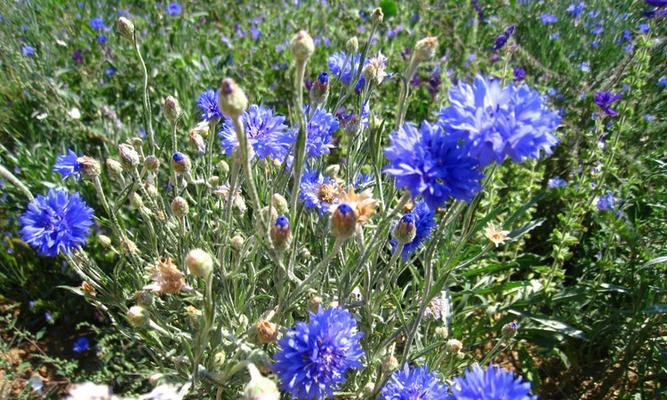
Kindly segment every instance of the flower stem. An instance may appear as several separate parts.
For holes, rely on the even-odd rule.
[[[148,75],[147,68],[141,53],[137,36],[135,31],[133,39],[135,49],[141,65],[143,74],[143,105],[145,124],[146,135],[148,136],[149,142],[151,149],[151,154],[154,155],[156,151],[156,145],[152,123],[152,115],[148,92]]]
[[[13,174],[3,166],[0,164],[0,175],[14,185],[32,202],[35,199],[31,192],[26,185]]]

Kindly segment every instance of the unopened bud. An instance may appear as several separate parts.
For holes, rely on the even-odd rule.
[[[209,177],[208,182],[210,186],[214,187],[219,186],[220,182],[220,177],[216,175],[212,175],[214,176]]]
[[[236,235],[230,239],[230,244],[232,248],[238,251],[243,247],[245,241],[243,237],[240,235]]]
[[[144,161],[144,166],[150,171],[155,171],[159,168],[160,164],[160,162],[158,158],[152,155],[149,155]]]
[[[189,210],[189,206],[187,200],[182,197],[178,196],[172,200],[171,204],[171,208],[172,212],[176,217],[181,218],[187,216]]]
[[[204,154],[206,150],[206,144],[203,138],[199,133],[195,132],[190,132],[189,135],[189,143],[192,148],[197,152],[201,154]]]
[[[248,368],[251,378],[247,385],[245,386],[243,394],[243,400],[280,400],[280,393],[275,382],[270,379],[263,376],[261,374],[254,364],[248,364]]]
[[[164,108],[165,116],[169,122],[173,124],[180,117],[181,113],[181,109],[178,100],[172,96],[167,96],[164,100]]]
[[[337,177],[340,172],[340,165],[338,164],[331,164],[324,169],[323,173],[325,176],[332,177]]]
[[[123,173],[123,169],[121,163],[113,159],[107,158],[105,162],[107,173],[112,180],[117,181],[122,179]]]
[[[102,246],[106,248],[110,247],[112,243],[111,238],[108,237],[108,236],[101,234],[100,233],[97,237],[99,242]]]
[[[402,216],[398,223],[394,229],[393,235],[397,242],[404,244],[409,243],[415,238],[416,234],[416,218],[413,214],[409,213]]]
[[[117,19],[117,27],[120,34],[124,37],[130,40],[134,40],[134,33],[135,29],[134,25],[132,21],[125,17],[122,16]]]
[[[504,325],[501,331],[502,335],[505,337],[511,337],[515,336],[518,330],[518,326],[516,322],[511,322],[505,325]]]
[[[451,339],[446,342],[446,346],[445,347],[448,352],[453,353],[457,353],[461,352],[463,346],[462,342],[456,339]]]
[[[319,309],[323,303],[323,299],[319,296],[315,294],[311,295],[308,301],[308,307],[311,312],[318,312]]]
[[[175,152],[172,157],[172,166],[174,171],[180,174],[188,174],[191,170],[191,162],[188,156],[180,152]]]
[[[224,78],[221,84],[218,100],[218,104],[221,111],[226,115],[232,118],[237,118],[244,112],[248,105],[248,100],[244,92],[236,83],[232,78]]]
[[[295,59],[299,62],[304,62],[308,60],[314,52],[315,45],[313,40],[311,36],[304,30],[299,30],[293,37],[290,43],[290,49]]]
[[[384,358],[382,363],[382,367],[385,372],[391,371],[395,370],[398,366],[399,364],[397,359],[394,355],[393,353],[388,353]]]
[[[135,327],[139,328],[145,326],[149,321],[149,316],[147,311],[144,307],[135,305],[130,308],[127,313],[127,317],[130,324]]]
[[[289,211],[289,206],[287,201],[284,196],[278,193],[274,193],[272,197],[272,204],[275,209],[277,213],[282,214],[287,213],[288,209]]]
[[[418,41],[415,46],[414,55],[416,61],[419,62],[428,61],[434,58],[436,50],[438,46],[438,38],[433,36],[429,36]]]
[[[373,10],[371,17],[371,21],[373,24],[377,24],[382,23],[384,16],[383,12],[381,8],[378,7]]]
[[[226,161],[222,160],[218,163],[218,167],[223,174],[228,174],[230,170],[229,164]]]
[[[153,304],[154,300],[154,296],[153,295],[150,291],[146,290],[142,290],[135,292],[135,293],[134,297],[137,304],[137,305],[141,306],[145,308],[150,308]]]
[[[277,337],[278,332],[277,325],[265,319],[262,319],[257,321],[254,327],[254,332],[259,343],[264,344],[271,343],[275,341]]]
[[[197,277],[206,277],[212,272],[213,268],[213,260],[209,253],[201,249],[192,249],[187,255],[185,259],[185,263],[189,270],[191,274]]]
[[[321,72],[313,83],[310,90],[310,96],[311,102],[315,105],[321,104],[325,102],[328,96],[329,90],[329,80],[327,72]]]
[[[100,166],[99,162],[95,159],[87,156],[77,157],[77,162],[80,168],[81,175],[85,178],[91,180],[95,180],[100,174]]]
[[[330,218],[330,227],[331,231],[337,239],[346,239],[354,234],[356,227],[356,218],[354,210],[346,203],[342,203],[336,207]]]
[[[303,260],[308,260],[312,257],[311,252],[306,248],[304,248],[300,250],[299,255]]]
[[[345,47],[347,52],[352,54],[357,52],[359,47],[358,37],[354,36],[347,40]]]
[[[125,169],[132,169],[136,167],[139,163],[140,159],[139,155],[133,146],[129,144],[123,143],[118,146],[120,154],[122,164]]]
[[[274,246],[278,251],[282,251],[286,249],[289,245],[291,241],[291,231],[289,226],[289,222],[286,216],[280,215],[270,229],[270,237],[272,242]]]
[[[147,193],[150,197],[155,199],[160,195],[156,186],[150,182],[145,182],[144,187]]]
[[[445,326],[438,326],[440,327],[436,327],[435,332],[436,334],[444,339],[446,339],[449,335],[449,329]]]

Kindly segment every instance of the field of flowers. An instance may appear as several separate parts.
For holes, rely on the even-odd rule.
[[[667,393],[667,0],[447,0],[166,2],[9,0],[0,7],[0,399],[182,399],[309,400],[340,399],[421,400],[659,399]]]

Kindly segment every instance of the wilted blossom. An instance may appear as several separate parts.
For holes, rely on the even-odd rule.
[[[530,396],[531,385],[530,382],[524,382],[521,376],[515,377],[513,372],[505,370],[499,366],[491,365],[484,371],[479,365],[475,364],[471,369],[467,369],[462,377],[454,378],[454,383],[451,387],[452,392],[456,400],[478,400],[482,399],[489,400],[537,400],[537,396]]]
[[[615,95],[608,91],[602,91],[594,94],[594,101],[606,115],[614,117],[619,115],[617,111],[612,108],[611,109],[611,105],[622,97],[622,92]]]
[[[414,209],[409,213],[412,217],[416,229],[416,233],[413,239],[409,242],[405,243],[401,254],[404,260],[406,260],[430,237],[432,229],[435,227],[436,223],[434,218],[435,212],[429,208],[425,201],[418,201],[415,205]],[[395,251],[398,244],[397,239],[391,239],[390,242]]]
[[[447,386],[434,374],[428,371],[427,367],[419,367],[411,369],[406,364],[404,368],[393,373],[390,379],[381,391],[380,400],[450,400],[451,396],[449,395]]]
[[[465,136],[454,132],[446,132],[441,126],[423,121],[420,127],[407,123],[397,131],[392,132],[390,137],[391,143],[385,150],[385,155],[391,163],[385,167],[384,172],[395,177],[397,188],[406,188],[413,197],[422,196],[427,205],[432,209],[436,209],[451,198],[470,201],[481,188],[480,180],[483,176],[479,169],[479,162],[468,154],[468,145],[462,142]]]
[[[559,140],[552,132],[557,128],[560,122],[560,116],[548,107],[541,95],[524,83],[517,85],[513,83],[503,88],[498,80],[490,80],[478,75],[472,84],[460,83],[450,89],[449,96],[451,105],[441,110],[438,122],[445,130],[468,138],[471,144],[470,151],[471,155],[477,157],[482,167],[494,162],[502,163],[507,156],[518,162],[522,162],[527,158],[539,158],[543,153],[549,156]]]
[[[340,308],[319,309],[318,313],[310,313],[310,322],[298,322],[295,328],[291,330],[278,342],[279,350],[274,357],[273,369],[280,379],[280,388],[291,395],[294,400],[322,400],[333,397],[333,393],[345,380],[345,375],[349,370],[363,367],[360,361],[364,354],[360,341],[363,335],[357,328],[357,324],[352,315],[347,310]]]

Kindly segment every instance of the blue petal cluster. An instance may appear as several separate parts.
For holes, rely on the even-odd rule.
[[[435,212],[430,209],[425,201],[418,201],[410,214],[415,222],[416,232],[414,239],[410,242],[405,244],[402,251],[402,255],[403,259],[407,260],[409,256],[415,252],[430,236],[432,230],[436,224],[434,216],[435,216]],[[394,250],[398,244],[395,239],[391,239],[390,242]]]
[[[448,199],[453,198],[470,201],[481,188],[480,180],[483,176],[479,169],[479,164],[477,160],[469,155],[468,145],[464,143],[463,137],[454,133],[446,133],[441,126],[423,121],[418,129],[414,124],[406,123],[400,130],[391,133],[391,145],[385,149],[385,155],[391,163],[384,170],[384,172],[395,177],[397,187],[408,189],[413,197],[421,195],[426,203],[431,209],[435,209],[445,203]]]
[[[331,149],[335,147],[333,143],[333,135],[339,127],[339,121],[334,115],[320,108],[315,109],[311,114],[311,106],[304,106],[304,114],[308,120],[307,127],[306,156],[307,159],[317,158],[330,153]],[[290,146],[296,143],[298,129],[291,129],[287,136],[285,142]]]
[[[515,378],[513,372],[505,370],[499,366],[491,365],[484,371],[477,363],[471,369],[467,369],[463,377],[455,378],[455,383],[451,388],[456,400],[536,400],[537,396],[530,396],[531,385],[530,382],[523,382],[520,376]]]
[[[27,209],[19,219],[21,226],[22,239],[37,250],[41,254],[47,256],[55,256],[60,253],[70,254],[72,250],[85,244],[93,222],[93,210],[87,206],[78,193],[70,195],[63,189],[50,189],[46,197],[39,195],[28,205]]]
[[[304,204],[306,208],[314,208],[322,215],[328,213],[331,205],[333,204],[336,185],[335,179],[322,175],[319,171],[305,171],[302,176],[300,186],[300,199]]]
[[[546,105],[542,96],[524,84],[518,86],[511,84],[507,87],[501,87],[500,81],[487,79],[478,75],[472,84],[460,83],[449,91],[450,106],[443,108],[440,112],[438,123],[447,131],[466,135],[471,143],[471,154],[479,159],[481,166],[485,166],[494,161],[500,163],[508,156],[520,163],[527,158],[539,158],[542,152],[550,155],[554,146],[558,143],[559,139],[551,133],[557,128],[560,122],[560,116]]]
[[[197,105],[202,112],[201,116],[202,120],[208,121],[220,119],[223,115],[219,109],[217,98],[218,97],[217,92],[212,89],[207,89],[199,95],[197,101]]]
[[[447,390],[447,386],[440,381],[435,374],[429,372],[426,367],[421,367],[410,369],[406,365],[403,371],[397,371],[393,373],[390,379],[381,391],[380,400],[448,400],[452,399]]]
[[[342,51],[340,51],[335,53],[328,58],[328,66],[331,73],[342,81],[345,85],[349,85],[355,77],[359,68],[361,58],[360,54],[349,55]],[[365,77],[360,74],[355,89],[358,94],[365,84]],[[365,65],[368,61],[366,59]]]
[[[289,152],[291,145],[291,138],[287,129],[287,125],[284,124],[285,118],[284,116],[276,114],[270,109],[261,105],[252,105],[242,114],[242,119],[249,144],[258,158],[265,158],[270,157],[282,162]],[[231,118],[225,117],[222,127],[218,134],[221,139],[221,144],[227,155],[231,156],[233,150],[238,144],[236,133]]]
[[[294,399],[303,400],[322,400],[326,398],[333,398],[333,391],[338,389],[340,384],[345,381],[345,375],[348,370],[362,367],[360,360],[364,354],[359,341],[364,333],[358,332],[356,322],[352,316],[347,310],[340,308],[329,308],[325,310],[321,309],[316,313],[310,313],[310,323],[300,322],[279,341],[280,351],[275,355],[273,368],[280,380],[280,386],[282,390],[290,394]]]
[[[67,153],[63,155],[58,156],[55,163],[53,167],[53,171],[59,173],[64,180],[72,175],[78,181],[80,177],[80,165],[78,161],[79,156],[72,150],[68,149]]]

